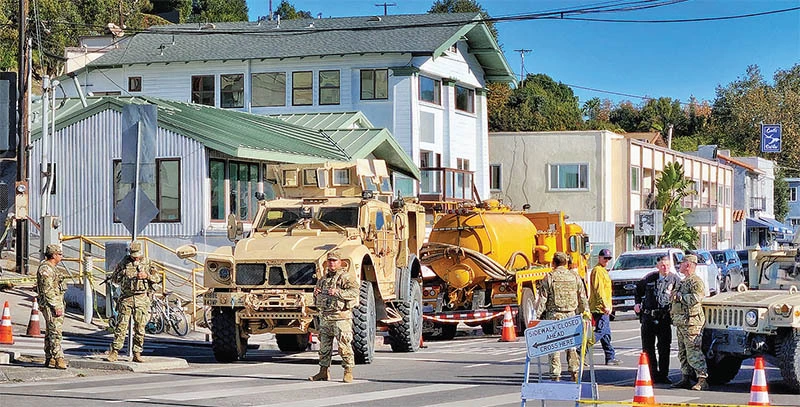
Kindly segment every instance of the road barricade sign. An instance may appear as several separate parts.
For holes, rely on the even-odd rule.
[[[528,357],[532,358],[571,348],[575,348],[581,345],[583,326],[582,316],[578,315],[566,319],[551,321],[542,321],[534,327],[525,329],[525,337]]]

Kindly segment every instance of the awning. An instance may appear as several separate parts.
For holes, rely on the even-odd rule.
[[[792,230],[783,224],[774,219],[761,217],[757,218],[750,218],[748,217],[746,221],[746,226],[749,228],[765,228],[772,232],[779,233],[787,234],[791,234]]]

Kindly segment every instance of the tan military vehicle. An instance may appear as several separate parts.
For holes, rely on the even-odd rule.
[[[743,283],[735,291],[722,293],[703,300],[706,322],[703,338],[703,347],[708,365],[709,381],[713,384],[723,384],[733,379],[739,370],[744,359],[762,355],[772,364],[778,367],[787,386],[796,393],[800,393],[800,293],[796,290],[800,285],[800,278],[794,265],[795,250],[782,251],[762,251],[754,252],[755,261],[750,260],[749,277],[749,287]]]
[[[345,266],[361,283],[359,302],[353,311],[354,351],[357,363],[365,364],[373,361],[377,324],[387,326],[393,351],[410,352],[418,350],[422,331],[421,268],[417,257],[424,238],[424,208],[412,199],[394,199],[386,164],[379,160],[359,160],[355,163],[277,165],[269,169],[274,176],[277,200],[261,200],[252,227],[246,237],[236,240],[234,246],[218,248],[205,259],[204,284],[210,289],[204,298],[205,305],[213,307],[211,324],[213,353],[218,361],[231,362],[244,357],[250,335],[274,332],[279,348],[287,353],[307,350],[309,334],[317,329],[313,296],[314,285],[324,272],[326,254],[336,248],[342,253]],[[229,237],[236,239],[242,226],[229,219]],[[190,247],[183,246],[178,255],[185,258],[197,253]]]

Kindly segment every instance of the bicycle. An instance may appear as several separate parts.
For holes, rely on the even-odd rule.
[[[163,296],[156,296],[152,299],[151,306],[151,318],[145,328],[148,333],[155,334],[165,332],[181,337],[187,335],[189,330],[189,325],[187,316],[184,311],[179,297],[175,296],[174,300],[170,299],[171,293],[168,293]]]

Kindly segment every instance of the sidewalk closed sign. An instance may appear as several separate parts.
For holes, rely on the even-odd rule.
[[[525,337],[527,348],[527,353],[530,358],[537,357],[570,348],[580,346],[582,337],[583,323],[582,316],[579,315],[556,321],[542,321],[537,325],[531,328],[525,329]]]

